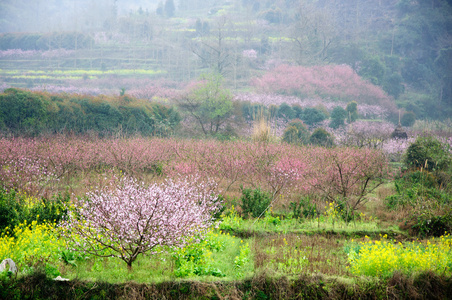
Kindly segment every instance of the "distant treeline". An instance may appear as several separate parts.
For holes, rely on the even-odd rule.
[[[17,136],[35,136],[48,133],[64,133],[83,134],[89,132],[95,132],[102,136],[116,133],[131,134],[138,133],[145,136],[167,136],[172,134],[180,121],[180,116],[172,107],[133,98],[125,95],[113,97],[69,94],[53,94],[41,92],[32,92],[25,90],[10,88],[0,94],[0,131],[6,134],[11,134]]]
[[[16,49],[29,50],[44,50],[61,49],[61,48],[70,50],[87,48],[94,44],[94,40],[88,35],[77,32],[56,32],[54,33],[6,33],[0,35],[0,50]]]

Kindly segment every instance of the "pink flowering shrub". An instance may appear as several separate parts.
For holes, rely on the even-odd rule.
[[[333,111],[334,107],[339,106],[345,109],[347,105],[347,101],[332,101],[329,99],[324,99],[316,97],[311,97],[303,98],[291,95],[270,94],[254,93],[241,93],[234,96],[234,100],[237,101],[247,102],[255,104],[261,104],[265,106],[275,105],[279,106],[284,103],[292,106],[297,105],[304,109],[308,107],[325,107],[329,113]],[[393,106],[386,107],[388,106],[382,106],[377,103],[372,104],[360,103],[358,106],[358,112],[360,116],[366,119],[387,119]]]
[[[122,171],[123,174],[144,180],[149,180],[158,176],[159,180],[167,178],[184,178],[188,176],[194,176],[216,183],[221,194],[226,195],[230,190],[238,189],[240,185],[255,188],[260,187],[275,197],[281,194],[289,195],[300,193],[324,193],[320,188],[328,184],[344,185],[326,172],[330,166],[342,162],[347,162],[351,168],[331,169],[335,177],[350,171],[352,185],[347,185],[347,192],[344,197],[362,195],[354,190],[356,186],[362,185],[360,174],[372,173],[379,178],[385,173],[374,173],[387,167],[382,153],[379,149],[351,148],[325,149],[321,147],[300,147],[287,144],[253,143],[244,141],[222,142],[211,140],[148,139],[139,137],[124,139],[103,139],[72,137],[58,137],[50,139],[0,139],[0,163],[5,167],[12,161],[20,161],[25,158],[38,164],[37,168],[55,176],[70,185],[74,177],[82,180],[94,173],[102,175],[108,170]],[[22,181],[31,182],[39,179],[28,175]],[[336,186],[332,191],[337,194],[340,188]],[[332,161],[331,157],[336,157],[336,161]],[[363,195],[367,192],[367,185]]]
[[[80,198],[74,210],[69,213],[68,218],[62,225],[64,236],[68,238],[75,250],[83,251],[90,254],[102,257],[117,257],[126,262],[129,269],[140,254],[150,252],[163,251],[163,246],[172,247],[182,247],[193,237],[200,238],[212,224],[212,216],[219,208],[219,204],[215,202],[214,185],[187,179],[178,181],[168,180],[161,184],[153,184],[149,186],[145,186],[130,178],[122,178],[118,184],[90,192],[84,198]]]
[[[304,173],[302,178],[306,183],[307,187],[319,194],[329,201],[334,202],[342,201],[345,206],[347,212],[351,214],[366,200],[366,195],[385,182],[385,180],[391,177],[390,171],[384,154],[380,151],[367,148],[360,149],[352,148],[329,149],[325,148],[316,148],[316,151],[311,151],[308,155],[309,167]]]
[[[351,101],[356,101],[359,103],[376,104],[393,109],[396,108],[394,104],[381,88],[370,83],[364,80],[350,67],[346,65],[332,65],[307,67],[303,66],[298,66],[280,65],[259,78],[254,78],[251,82],[258,92],[272,94],[294,95],[302,98],[313,97],[330,98],[334,100]]]
[[[41,196],[41,193],[46,186],[53,183],[57,180],[56,176],[43,167],[40,161],[36,161],[28,158],[20,158],[15,160],[3,161],[0,165],[0,181],[6,190],[15,189],[13,190],[24,192],[29,195],[36,196]]]
[[[348,125],[346,129],[346,133],[343,137],[340,142],[343,145],[353,147],[358,147],[360,148],[365,147],[370,148],[381,149],[386,140],[391,139],[391,135],[395,128],[394,124],[388,122],[366,121],[357,121]]]

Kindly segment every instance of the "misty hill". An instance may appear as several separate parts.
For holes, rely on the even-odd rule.
[[[339,1],[313,0],[260,1],[254,0],[219,0],[197,1],[193,0],[135,1],[108,0],[56,1],[14,1],[9,0],[0,2],[0,27],[4,34],[0,36],[0,64],[2,81],[9,86],[30,87],[53,84],[96,85],[96,77],[84,76],[84,80],[63,78],[46,78],[42,76],[27,76],[31,70],[67,71],[74,69],[80,72],[127,70],[153,70],[149,80],[160,78],[180,82],[187,82],[196,78],[202,73],[216,71],[224,76],[228,85],[237,91],[249,89],[249,81],[282,64],[307,66],[347,64],[361,77],[378,86],[397,101],[398,106],[408,111],[412,111],[420,118],[446,118],[452,116],[452,1],[438,0],[427,1],[395,0],[343,0]],[[48,51],[54,51],[61,48],[75,52],[69,54],[49,56]],[[4,70],[18,70],[14,76],[5,75]],[[130,88],[126,83],[115,88]],[[22,49],[21,53],[10,49]]]

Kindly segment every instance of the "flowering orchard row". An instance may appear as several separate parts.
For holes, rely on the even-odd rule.
[[[378,104],[395,110],[395,106],[385,92],[380,88],[362,79],[350,66],[344,65],[332,65],[307,67],[303,66],[297,66],[281,65],[268,72],[261,77],[252,80],[252,84],[259,92],[272,94],[295,95],[301,97],[315,97],[328,98],[346,101],[356,101],[359,103]]]
[[[67,57],[73,55],[75,51],[73,50],[69,50],[61,48],[60,49],[48,50],[45,51],[31,50],[14,49],[2,50],[0,52],[0,58],[28,58],[33,57],[52,58]]]
[[[234,99],[237,101],[248,102],[255,104],[260,104],[265,106],[276,105],[278,106],[284,103],[292,106],[295,105],[299,106],[303,109],[309,107],[324,107],[330,113],[335,107],[339,106],[345,109],[347,105],[347,101],[333,101],[330,99],[324,99],[317,97],[311,97],[303,98],[291,95],[268,94],[260,93],[241,93],[236,95]],[[358,107],[357,107],[359,115],[367,119],[384,119],[388,118],[390,112],[387,107],[380,106],[375,104],[359,103]]]
[[[388,176],[388,167],[385,157],[380,151],[366,148],[342,148],[328,149],[320,147],[299,147],[286,144],[263,144],[240,141],[234,142],[222,142],[211,140],[148,139],[139,137],[126,139],[97,139],[66,137],[61,136],[47,139],[27,139],[23,138],[11,139],[0,139],[0,180],[10,187],[25,189],[47,183],[52,180],[70,178],[76,175],[85,174],[95,171],[100,172],[113,168],[134,177],[161,176],[171,178],[194,175],[205,179],[214,180],[220,188],[219,193],[225,193],[233,186],[261,187],[271,192],[274,198],[281,193],[319,193],[332,200],[338,196],[348,199],[354,198],[352,205],[359,204],[371,187],[370,183],[380,182]]]

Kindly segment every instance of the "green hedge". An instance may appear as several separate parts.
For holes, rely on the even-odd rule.
[[[172,134],[180,122],[180,116],[174,108],[125,96],[115,97],[57,94],[34,92],[12,88],[4,91],[0,96],[0,130],[14,135],[29,136],[36,136],[43,133],[56,133],[69,132],[77,134],[81,134],[94,131],[102,135],[115,133],[119,131],[125,134],[133,134],[138,133],[145,136],[167,136]]]
[[[16,49],[29,50],[40,50],[65,49],[70,50],[88,48],[94,44],[94,40],[87,34],[75,32],[57,32],[53,33],[6,33],[0,35],[0,50]]]

